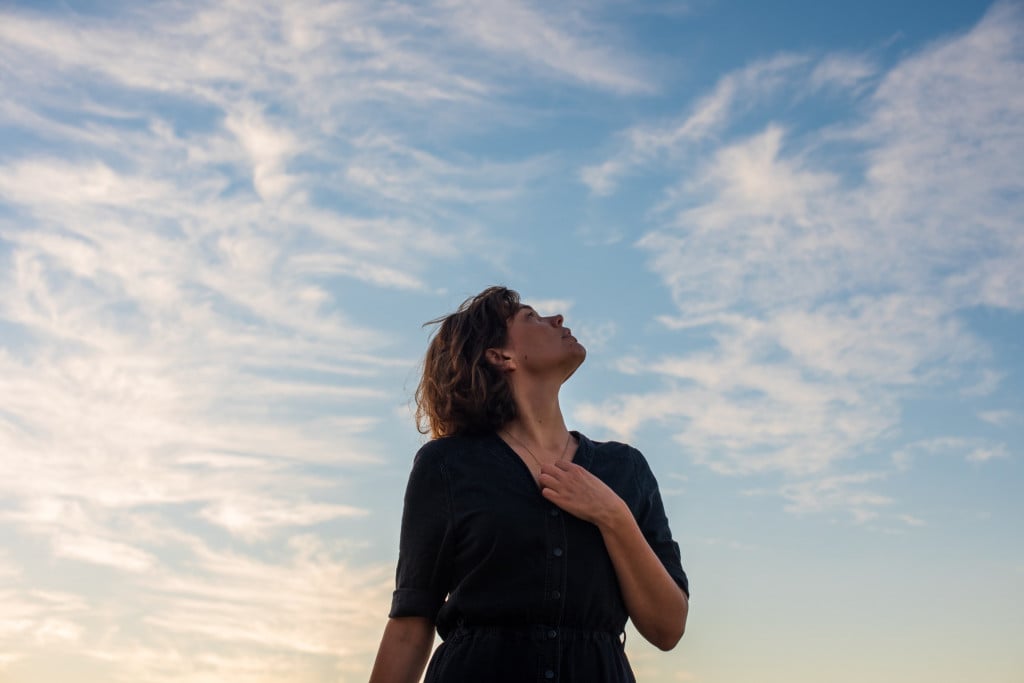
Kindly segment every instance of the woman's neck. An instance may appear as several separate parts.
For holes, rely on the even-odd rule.
[[[557,392],[552,396],[550,393],[538,395],[524,395],[520,392],[516,392],[517,417],[502,428],[521,441],[545,450],[556,450],[561,448],[565,442],[568,431],[559,404]]]

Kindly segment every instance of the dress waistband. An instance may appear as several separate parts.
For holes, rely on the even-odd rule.
[[[496,636],[509,639],[517,639],[535,641],[546,641],[555,639],[581,641],[612,642],[622,645],[625,641],[625,632],[599,629],[589,629],[563,626],[537,625],[505,626],[468,624],[460,621],[447,637],[454,638]]]

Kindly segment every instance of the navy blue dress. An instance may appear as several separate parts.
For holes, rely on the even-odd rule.
[[[417,616],[431,618],[444,642],[433,652],[424,683],[520,683],[529,682],[631,683],[635,680],[623,649],[623,630],[628,617],[611,560],[597,527],[563,511],[543,497],[527,466],[501,438],[494,433],[481,436],[454,436],[425,443],[415,457],[405,497],[396,585],[390,617]],[[678,585],[689,595],[688,579],[681,565],[679,548],[672,538],[655,478],[640,451],[618,442],[594,442],[573,431],[580,444],[572,460],[601,479],[628,504],[649,544]]]

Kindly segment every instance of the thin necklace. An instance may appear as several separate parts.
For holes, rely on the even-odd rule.
[[[503,432],[518,444],[523,447],[539,466],[539,467],[543,467],[543,463],[537,458],[527,445],[518,439],[506,428]],[[570,442],[573,436],[570,431],[567,436],[567,439],[561,455],[558,459],[557,462],[564,460]]]

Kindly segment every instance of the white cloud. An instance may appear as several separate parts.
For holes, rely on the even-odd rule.
[[[145,5],[99,17],[8,7],[0,12],[0,122],[12,141],[0,163],[0,491],[6,547],[0,554],[0,666],[85,657],[112,681],[305,680],[315,671],[341,681],[364,680],[388,602],[392,567],[368,563],[346,529],[370,518],[349,474],[389,461],[380,437],[396,413],[394,390],[416,362],[387,326],[402,310],[372,311],[367,291],[404,294],[406,303],[431,292],[438,277],[490,253],[491,239],[479,225],[519,203],[565,164],[558,154],[472,153],[466,138],[542,115],[518,99],[542,86],[617,95],[653,93],[659,86],[644,63],[625,54],[618,29],[578,2],[567,12],[528,2],[464,3],[265,2]],[[779,471],[802,479],[777,491],[795,512],[847,510],[859,521],[880,513],[889,501],[856,475],[831,476],[829,470],[891,436],[907,389],[980,376],[976,391],[994,392],[1003,377],[984,368],[985,348],[957,323],[955,305],[1021,306],[1018,117],[1017,15],[1003,7],[965,38],[944,41],[888,70],[853,55],[779,55],[727,75],[674,119],[628,128],[610,158],[583,171],[595,193],[611,193],[626,174],[684,168],[649,215],[659,223],[644,243],[665,254],[654,266],[679,305],[665,325],[712,336],[704,351],[632,358],[623,369],[663,385],[579,409],[583,419],[624,435],[660,420],[697,461],[725,474]],[[738,137],[731,128],[740,117],[789,97],[865,97],[862,122],[803,137],[784,120]],[[866,175],[860,184],[822,158],[819,142],[838,138],[863,150]],[[984,460],[1010,453],[1000,444],[972,440],[948,449],[958,457]],[[583,343],[617,340],[611,323],[580,320]],[[597,226],[583,238],[604,245],[622,240],[618,230]],[[540,300],[539,308],[568,310],[568,300]],[[937,85],[948,72],[953,93]]]
[[[897,515],[897,518],[904,522],[906,525],[911,526],[917,527],[921,526],[925,526],[928,524],[924,520],[914,516],[910,515],[902,514],[904,515]]]
[[[369,511],[346,505],[319,504],[313,503],[287,503],[253,497],[247,498],[233,496],[226,499],[222,497],[204,507],[200,512],[201,516],[211,522],[225,528],[233,533],[249,540],[254,540],[266,535],[268,531],[281,528],[310,526],[342,517],[365,516]]]
[[[105,18],[71,18],[8,8],[0,12],[0,84],[8,96],[0,106],[0,124],[33,143],[9,147],[0,165],[0,325],[0,485],[6,541],[39,550],[0,563],[0,573],[14,592],[0,591],[0,661],[28,670],[48,657],[86,657],[113,680],[301,680],[322,663],[341,680],[358,680],[376,642],[390,590],[392,569],[350,559],[351,538],[324,545],[301,535],[367,515],[349,496],[350,473],[385,460],[377,433],[391,413],[394,389],[414,362],[362,307],[357,286],[427,291],[431,271],[475,249],[475,202],[511,202],[548,167],[546,158],[496,163],[409,143],[408,120],[437,122],[456,101],[469,109],[443,125],[454,126],[487,108],[488,73],[450,69],[453,59],[413,35],[423,18],[409,9],[311,2],[301,7],[264,5],[146,6]],[[58,609],[38,590],[75,591],[81,605]],[[378,179],[376,187],[344,183],[345,168],[358,168]],[[63,585],[69,576],[92,577],[78,586]],[[84,584],[113,578],[107,591]]]
[[[26,590],[22,591],[0,590],[0,605],[3,609],[3,615],[0,619],[0,648],[13,642],[29,643],[30,647],[53,651],[76,646],[82,638],[83,632],[77,620],[87,608],[80,597],[69,594]],[[0,659],[0,672],[6,666],[23,659],[26,654],[22,651],[4,652]]]
[[[884,478],[884,474],[875,472],[864,472],[855,474],[837,475],[786,484],[781,487],[780,496],[789,501],[785,508],[789,511],[799,514],[828,512],[836,509],[847,511],[857,524],[876,518],[879,514],[879,509],[889,505],[893,502],[890,497],[865,489],[862,484]]]
[[[995,443],[985,439],[953,436],[943,436],[914,441],[894,451],[891,456],[893,463],[900,469],[908,469],[917,461],[925,457],[957,457],[969,462],[985,462],[992,459],[1009,457],[1007,446],[1001,443]]]
[[[355,565],[338,556],[338,551],[310,536],[297,536],[283,548],[275,549],[275,560],[267,561],[214,549],[177,531],[175,553],[191,559],[174,570],[157,564],[143,574],[134,574],[110,589],[111,598],[25,590],[12,593],[0,591],[4,614],[0,621],[0,641],[20,647],[5,662],[20,661],[23,671],[31,669],[34,657],[59,658],[68,652],[87,658],[105,680],[206,681],[240,678],[257,681],[310,679],[309,656],[327,662],[336,680],[354,681],[366,676],[363,663],[371,659],[384,620],[379,606],[386,605],[391,588],[391,567]]]
[[[1017,415],[1013,411],[1007,410],[992,410],[990,411],[982,411],[978,413],[979,419],[996,426],[1001,426],[1015,421],[1019,419]]]
[[[512,200],[521,194],[526,187],[551,169],[549,161],[544,156],[510,163],[483,163],[467,158],[447,160],[429,152],[412,147],[392,137],[380,135],[367,135],[353,141],[353,153],[342,180],[360,191],[369,191],[392,206],[395,202],[418,207],[435,203],[442,206],[505,202]],[[442,240],[417,240],[427,252],[437,249],[438,245],[451,244],[452,237]],[[394,240],[395,247],[402,244],[402,240]]]
[[[618,335],[619,326],[613,321],[608,320],[602,321],[587,321],[578,322],[569,321],[569,326],[573,329],[573,333],[590,352],[602,351],[608,348],[610,342]]]
[[[84,164],[78,164],[64,159],[46,159],[38,157],[4,166],[0,175],[0,192],[7,202],[42,208],[54,205],[66,205],[80,207],[84,205],[115,206],[139,206],[164,196],[173,190],[168,183],[136,176],[126,176],[117,172],[105,163],[97,161]]]
[[[572,309],[574,302],[568,299],[546,298],[531,298],[524,299],[523,303],[530,305],[542,315],[567,314]]]
[[[999,444],[993,447],[981,447],[973,449],[967,456],[967,460],[971,462],[986,462],[993,459],[1009,457],[1009,453],[1005,445]]]
[[[691,458],[724,473],[741,473],[777,469],[800,473],[823,470],[836,462],[862,453],[866,445],[898,424],[897,390],[930,378],[919,369],[923,362],[937,362],[945,356],[948,344],[960,341],[956,334],[934,335],[930,311],[896,297],[889,301],[859,302],[850,307],[828,307],[814,313],[792,310],[768,320],[726,315],[718,319],[715,350],[648,361],[626,360],[621,370],[661,377],[670,388],[662,392],[625,396],[601,405],[585,406],[576,414],[581,420],[606,426],[625,438],[646,421],[680,423],[677,438]]]
[[[973,397],[990,395],[998,389],[1005,377],[1003,373],[989,368],[983,368],[974,382],[962,387],[959,393],[964,396]]]
[[[726,474],[779,470],[795,474],[829,471],[838,461],[867,454],[900,425],[903,399],[940,388],[962,391],[979,374],[990,378],[983,389],[990,392],[998,381],[986,364],[990,352],[959,317],[962,309],[981,304],[1020,310],[1024,290],[1016,291],[1024,257],[1019,228],[1024,219],[1021,166],[1024,101],[1017,86],[1024,64],[1017,46],[1023,29],[1019,10],[998,4],[971,32],[934,43],[875,76],[877,84],[858,108],[860,120],[842,122],[847,141],[855,140],[867,165],[859,181],[848,157],[825,156],[817,144],[837,138],[838,125],[796,138],[780,123],[770,123],[754,135],[729,136],[730,102],[758,103],[764,94],[801,96],[807,62],[794,55],[769,67],[762,62],[724,78],[680,126],[631,128],[623,160],[678,172],[650,216],[658,225],[638,242],[675,301],[676,313],[662,318],[668,328],[703,332],[712,343],[710,349],[630,362],[629,371],[661,377],[664,388],[580,408],[577,417],[626,435],[648,422],[667,424],[692,459]],[[837,86],[863,88],[871,67],[843,56],[829,56],[816,62]],[[706,150],[690,145],[687,157],[654,156],[682,148],[689,135],[713,131],[726,140]],[[864,520],[883,499],[867,497],[858,509]],[[796,501],[812,487],[787,489]],[[982,448],[975,460],[996,453]],[[793,510],[814,507],[793,502]],[[749,76],[761,72],[766,83]]]
[[[863,56],[847,54],[833,54],[825,57],[815,66],[809,77],[810,85],[816,88],[834,87],[844,90],[854,90],[864,85],[865,81],[874,76],[878,69],[877,65]]]
[[[85,562],[109,566],[131,572],[141,572],[150,569],[154,562],[152,555],[124,543],[104,538],[84,536],[57,536],[53,541],[53,552],[58,557],[74,559]]]
[[[288,130],[278,127],[267,121],[263,113],[251,104],[232,108],[225,120],[225,128],[235,135],[248,156],[252,166],[252,181],[257,194],[266,201],[280,199],[294,184],[294,180],[286,171],[287,163],[302,151],[296,136]]]
[[[540,73],[623,94],[652,92],[655,87],[636,60],[627,53],[608,49],[608,29],[599,30],[593,22],[584,21],[577,12],[543,12],[528,0],[476,0],[455,2],[446,0],[437,4],[451,13],[453,28],[466,39],[491,52],[533,65]]]
[[[582,168],[580,178],[595,195],[607,195],[613,192],[620,177],[641,165],[651,164],[663,158],[676,159],[686,150],[714,137],[728,125],[738,112],[748,109],[761,100],[772,95],[787,82],[786,78],[805,65],[808,59],[797,55],[782,54],[766,60],[759,60],[742,69],[722,77],[710,93],[700,98],[680,120],[658,125],[637,125],[619,134],[622,148],[606,161]]]

